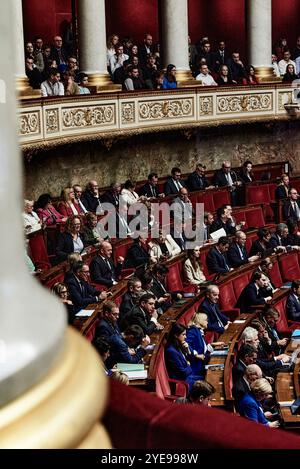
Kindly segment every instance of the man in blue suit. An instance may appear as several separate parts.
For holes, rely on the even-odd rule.
[[[229,262],[232,267],[239,267],[250,262],[254,262],[258,260],[260,256],[256,255],[249,257],[245,247],[247,237],[243,231],[237,231],[235,237],[234,241],[229,248],[227,255]]]
[[[265,304],[273,298],[270,296],[264,298],[261,290],[268,285],[268,280],[264,273],[260,271],[256,271],[253,275],[250,283],[243,289],[237,302],[236,307],[240,308],[240,313],[247,313],[251,312],[251,306],[261,305]]]
[[[298,280],[297,280],[292,282],[291,291],[286,304],[286,312],[288,320],[300,322],[300,281]]]
[[[208,325],[207,330],[216,332],[222,334],[228,327],[230,323],[229,319],[223,314],[221,312],[218,305],[219,297],[219,289],[217,285],[208,285],[206,291],[206,297],[200,306],[200,310],[206,314],[208,318]]]
[[[228,237],[223,236],[219,238],[217,245],[211,248],[207,256],[206,261],[207,266],[210,273],[223,274],[233,270],[228,260],[226,253],[229,247],[229,241]]]

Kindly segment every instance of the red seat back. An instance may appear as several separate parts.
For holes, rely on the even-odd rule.
[[[170,395],[171,393],[169,382],[169,379],[165,363],[164,352],[164,348],[165,347],[161,346],[158,352],[156,367],[156,374],[155,387],[157,396],[161,398],[162,399],[164,399],[166,395]]]
[[[96,327],[98,322],[98,320],[97,320],[93,322],[85,332],[84,335],[87,339],[88,341],[92,342],[95,336]]]
[[[203,203],[204,205],[204,210],[213,212],[215,211],[217,207],[216,208],[214,204],[213,193],[210,191],[202,191],[198,193],[197,202],[199,203]]]
[[[291,253],[283,254],[279,259],[279,264],[282,280],[284,282],[300,279],[300,270],[298,260],[298,252],[289,252]]]
[[[253,242],[257,239],[257,235],[256,232],[251,232],[253,233],[247,234],[246,245],[246,249],[249,254],[249,252],[250,250]]]
[[[260,185],[246,185],[246,204],[250,205],[251,204],[262,203],[266,203],[267,205],[270,201],[269,189],[268,184],[262,184]]]
[[[231,203],[230,198],[230,194],[226,187],[225,189],[216,190],[213,194],[213,200],[215,209],[222,206],[223,205],[230,205]]]
[[[249,227],[248,226],[245,214],[245,210],[243,209],[238,209],[240,210],[235,210],[233,211],[233,215],[236,220],[237,223],[241,223],[239,222],[244,221],[245,223],[244,227],[243,225],[243,230],[245,230]]]
[[[269,273],[270,278],[275,287],[278,288],[283,284],[280,271],[278,262],[274,262],[273,267]]]
[[[263,215],[262,208],[260,207],[256,207],[254,208],[249,210],[245,210],[245,215],[248,228],[249,227],[253,227],[257,228],[266,226],[265,225],[265,221]]]
[[[169,271],[167,275],[166,282],[166,286],[168,291],[181,291],[183,290],[183,286],[181,272],[181,266],[179,262],[174,264],[169,267]]]
[[[38,232],[31,234],[29,238],[29,244],[31,257],[33,262],[37,268],[44,270],[49,269],[51,266],[48,256],[42,231],[38,231]]]
[[[233,280],[233,287],[235,295],[236,298],[238,299],[242,291],[249,282],[249,280],[248,273],[244,273],[244,274],[239,276],[234,279]]]
[[[287,322],[286,313],[285,307],[286,307],[287,296],[286,296],[280,300],[275,306],[275,307],[278,311],[280,316],[276,326],[279,332],[285,332],[289,330],[289,327]]]
[[[114,260],[116,263],[117,258],[120,256],[122,256],[125,260],[129,247],[133,244],[133,240],[131,238],[127,238],[127,239],[122,240],[115,243],[114,246],[113,253],[114,251]]]
[[[225,310],[229,309],[234,308],[237,301],[237,300],[233,287],[232,282],[229,282],[219,286],[220,293],[219,300],[219,305],[221,310]]]

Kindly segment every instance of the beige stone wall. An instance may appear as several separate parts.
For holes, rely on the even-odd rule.
[[[168,175],[172,166],[179,166],[184,173],[192,171],[196,161],[202,161],[208,168],[217,169],[225,158],[231,160],[233,166],[238,166],[247,159],[251,159],[255,163],[262,163],[289,160],[294,169],[294,174],[300,174],[300,121],[274,124],[256,124],[237,126],[226,126],[202,129],[193,132],[189,135],[180,131],[139,136],[131,139],[115,141],[109,151],[101,142],[78,143],[38,153],[29,158],[25,158],[25,197],[36,199],[42,192],[49,192],[54,196],[58,196],[62,188],[75,183],[86,184],[89,179],[96,179],[101,187],[108,186],[111,182],[116,180],[122,182],[129,178],[136,180],[145,179],[150,171],[157,171],[161,176]]]

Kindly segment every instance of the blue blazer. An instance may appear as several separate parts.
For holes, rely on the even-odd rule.
[[[260,424],[268,425],[268,421],[264,415],[264,413],[260,403],[256,400],[254,395],[250,392],[250,393],[244,395],[239,404],[239,414],[257,423],[262,423]]]
[[[203,377],[193,374],[193,371],[189,363],[181,351],[177,349],[174,345],[170,344],[165,351],[165,357],[166,365],[169,377],[172,379],[182,380],[186,382],[189,386],[190,390],[191,390],[193,383],[197,380],[203,379]]]
[[[73,303],[75,312],[76,313],[90,304],[97,303],[97,297],[100,292],[88,283],[83,280],[80,281],[80,285],[74,274],[69,273],[65,278],[65,282],[68,287],[69,291],[70,297]],[[81,283],[82,289],[80,286]]]
[[[251,312],[250,308],[251,306],[262,305],[266,303],[265,300],[260,291],[257,291],[257,289],[254,283],[250,282],[243,290],[240,295],[237,302],[236,307],[240,308],[240,312],[243,313],[247,313]]]
[[[286,307],[286,312],[288,320],[292,321],[296,321],[300,322],[300,301],[299,301],[295,298],[294,294],[290,294],[287,300]]]
[[[226,273],[228,272],[230,267],[229,262],[227,259],[226,254],[222,255],[216,248],[217,247],[212,247],[208,253],[206,258],[206,262],[208,270],[210,274],[215,273]],[[226,267],[226,263],[227,265],[229,267]]]
[[[201,333],[201,330],[197,327],[193,325],[187,329],[187,336],[186,340],[189,345],[192,352],[195,350],[198,354],[204,354],[205,346],[206,345],[204,337]],[[191,367],[194,374],[204,375],[205,369],[205,360],[201,360],[194,358],[191,362]],[[205,357],[208,358],[210,353],[206,349]]]
[[[240,247],[243,253],[243,255],[244,259],[242,259],[239,248],[237,244],[238,243],[232,243],[227,253],[227,256],[231,266],[234,267],[238,267],[247,263],[248,263],[248,255],[246,250],[245,247]]]
[[[110,337],[110,355],[105,363],[109,369],[117,363],[130,363],[134,364],[137,363],[141,363],[142,358],[146,354],[146,350],[142,347],[137,348],[135,355],[131,355],[128,350],[128,345],[120,334],[117,333]]]
[[[207,314],[208,318],[208,328],[206,328],[210,331],[214,331],[220,334],[224,333],[224,327],[227,323],[228,322],[228,318],[223,314],[221,312],[218,305],[216,305],[216,313],[214,309],[214,304],[210,302],[208,298],[205,298],[201,305],[200,306],[200,310]],[[219,319],[223,325],[223,327],[219,326],[218,317]],[[217,311],[217,316],[216,314]]]

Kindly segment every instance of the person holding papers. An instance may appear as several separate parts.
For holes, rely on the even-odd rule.
[[[125,331],[120,334],[114,334],[110,339],[110,356],[105,363],[111,367],[117,363],[141,363],[143,358],[147,353],[147,347],[150,343],[150,339],[149,336],[144,334],[143,330],[140,326],[136,325],[131,325],[126,328]]]

